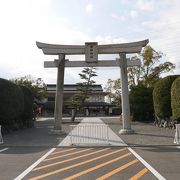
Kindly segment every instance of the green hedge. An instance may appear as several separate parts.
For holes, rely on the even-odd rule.
[[[178,77],[173,83],[171,89],[171,103],[172,111],[173,119],[176,120],[180,121],[180,77]]]
[[[27,127],[31,127],[33,124],[33,102],[34,98],[32,93],[30,89],[24,86],[20,86],[23,92],[24,102],[24,110],[22,114],[22,116],[23,126]]]
[[[168,76],[158,81],[155,86],[153,92],[153,99],[155,115],[159,117],[160,118],[170,118],[168,117],[172,116],[171,101],[171,86],[173,82],[178,76],[176,75],[174,76]]]
[[[23,93],[20,87],[11,82],[7,80],[3,79],[0,78],[0,123],[4,129],[5,128],[6,130],[13,129],[18,129],[22,124],[21,118],[20,118],[23,112],[24,108],[24,104]]]
[[[132,120],[142,121],[146,121],[154,119],[153,118],[153,107],[152,92],[152,88],[148,88],[142,85],[137,85],[139,86],[132,87],[130,93],[130,106],[132,118]]]

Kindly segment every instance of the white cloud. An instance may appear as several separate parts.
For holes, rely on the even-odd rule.
[[[57,16],[53,13],[51,1],[49,0],[31,0],[27,1],[21,0],[17,0],[15,4],[13,0],[6,0],[1,3],[0,10],[0,16],[1,28],[0,37],[1,41],[0,46],[0,77],[10,79],[23,76],[30,74],[35,78],[40,77],[47,83],[56,83],[57,73],[56,68],[52,69],[46,68],[46,70],[43,66],[44,61],[52,61],[57,57],[44,55],[41,50],[36,47],[35,41],[39,41],[48,43],[63,44],[83,44],[87,41],[98,41],[98,36],[92,37],[80,31],[74,30],[71,24],[67,18]],[[75,83],[79,81],[79,77],[78,73],[80,72],[82,68],[67,68],[65,71],[65,83]],[[110,43],[114,41],[120,42],[118,40],[108,36],[106,37],[99,37],[102,43]],[[97,79],[97,83],[104,83],[106,77],[100,75]],[[75,57],[71,56],[70,60]],[[98,74],[102,74],[101,70]]]
[[[138,16],[138,15],[137,11],[133,10],[131,10],[129,14],[131,17],[132,18],[137,18]]]
[[[85,9],[86,11],[86,13],[91,13],[93,9],[93,5],[92,4],[88,4]]]
[[[115,44],[126,43],[128,40],[124,38],[120,37],[116,38],[111,36],[107,36],[101,37],[103,36],[99,35],[95,37],[95,41],[96,41],[100,44],[113,44],[114,43]]]
[[[73,29],[70,25],[67,18],[59,17],[53,13],[51,3],[53,1],[47,0],[31,0],[27,1],[21,0],[13,1],[15,0],[7,0],[2,2],[1,1],[0,12],[0,18],[1,26],[0,37],[1,41],[0,46],[1,51],[0,54],[0,66],[6,73],[0,74],[3,78],[10,78],[30,74],[35,77],[41,77],[46,80],[51,79],[56,79],[56,75],[53,73],[47,73],[48,69],[44,69],[43,64],[44,60],[52,60],[57,57],[45,56],[40,49],[37,48],[35,41],[39,41],[48,43],[73,44],[78,44],[83,43],[90,38],[82,32]]]
[[[154,8],[154,1],[152,0],[138,0],[137,2],[137,6],[140,10],[147,11],[152,11]]]
[[[180,74],[180,61],[179,59],[180,55],[179,51],[180,47],[180,35],[179,37],[180,31],[180,23],[179,19],[180,15],[179,8],[180,8],[180,4],[178,0],[174,0],[173,2],[173,6],[167,10],[165,11],[160,11],[156,21],[146,21],[141,24],[145,27],[144,28],[148,29],[147,31],[148,35],[149,33],[150,43],[156,50],[161,51],[166,54],[166,60],[176,64],[177,69],[173,72]]]
[[[65,44],[83,44],[87,41],[96,41],[100,44],[122,43],[140,39],[134,36],[135,39],[125,39],[120,37],[116,38],[117,34],[113,36],[106,35],[102,36],[101,32],[99,32],[100,35],[90,35],[83,32],[83,30],[79,31],[72,26],[70,19],[56,14],[52,6],[53,1],[49,0],[15,0],[7,0],[5,1],[0,1],[0,18],[1,26],[0,37],[1,41],[0,46],[0,77],[9,78],[30,74],[35,77],[41,77],[48,83],[56,83],[56,68],[52,69],[44,69],[43,64],[44,60],[53,60],[57,57],[44,55],[41,50],[36,47],[35,41],[39,41],[48,43]],[[179,35],[180,23],[176,23],[179,19],[180,16],[178,0],[174,0],[173,3],[176,1],[173,9],[159,13],[161,17],[157,18],[157,24],[153,21],[144,22],[142,27],[155,33],[150,33],[150,43],[153,43],[154,47],[166,53],[170,60],[178,65],[179,61],[179,47],[180,49]],[[102,70],[99,71],[99,76],[97,79],[97,83],[104,83],[107,78],[115,79],[119,77],[119,69],[117,73],[112,73],[112,69],[107,68],[104,74]],[[65,83],[79,82],[79,78],[78,74],[82,69],[71,69],[66,69]],[[128,20],[129,14],[126,16],[120,16],[114,13],[111,16],[116,19],[123,20],[121,21]],[[92,12],[94,6],[89,6],[87,11]],[[136,16],[136,13],[131,12],[131,16]],[[114,56],[108,58],[114,59]],[[167,25],[168,22],[171,25]],[[112,27],[112,33],[114,30]],[[69,57],[73,59],[75,57]]]
[[[117,19],[121,21],[125,21],[126,19],[126,17],[122,15],[121,16],[114,13],[112,13],[111,16],[112,18]]]
[[[133,18],[133,19],[138,17],[138,12],[134,10],[131,10],[130,12],[125,15],[127,16],[123,15],[119,15],[115,13],[112,13],[111,16],[114,20],[115,19],[122,21],[128,20],[129,17]]]
[[[47,56],[43,54],[41,50],[36,47],[35,41],[39,41],[48,43],[69,44],[83,44],[87,41],[98,41],[99,44],[120,43],[124,41],[124,39],[118,38],[114,38],[110,36],[99,36],[91,37],[84,33],[80,31],[74,30],[67,18],[57,16],[53,13],[51,1],[47,0],[38,0],[40,1],[33,0],[27,1],[21,0],[17,0],[15,4],[13,0],[7,0],[1,3],[0,10],[0,14],[1,30],[0,37],[1,41],[0,46],[1,51],[0,54],[0,76],[4,78],[11,78],[23,76],[30,74],[34,77],[39,77],[43,78],[46,83],[55,83],[57,75],[56,72],[56,68],[52,69],[45,69],[43,66],[44,61],[52,61],[57,57],[51,56]],[[69,83],[78,82],[79,78],[78,73],[82,70],[78,68],[70,69],[66,69],[65,83]],[[103,70],[99,71],[100,76],[97,78],[97,82],[104,83],[107,77],[101,76]],[[115,80],[114,73],[109,73],[112,71],[107,69],[106,74],[111,74],[113,79]]]

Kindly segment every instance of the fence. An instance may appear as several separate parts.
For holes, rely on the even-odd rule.
[[[70,128],[71,126],[70,140],[72,145],[108,145],[109,143],[109,129],[107,125],[102,124],[85,124],[83,125],[71,125]]]
[[[180,124],[176,124],[176,130],[175,134],[174,143],[179,144],[180,144]]]
[[[0,126],[0,144],[3,144],[3,139],[1,131],[1,124]]]

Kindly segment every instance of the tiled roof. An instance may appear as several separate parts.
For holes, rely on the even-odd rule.
[[[77,89],[78,85],[76,84],[65,84],[64,87],[64,91],[67,91],[65,92],[70,91],[77,91]],[[92,85],[92,90],[94,91],[98,91],[103,92],[102,86],[100,85]],[[47,84],[47,91],[55,91],[56,89],[56,85],[54,84]]]

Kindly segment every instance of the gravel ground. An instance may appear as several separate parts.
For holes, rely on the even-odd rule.
[[[122,127],[122,121],[118,118],[106,119],[108,118],[101,118],[104,122],[108,124],[111,129],[124,140],[126,144],[138,146],[143,146],[150,145],[148,146],[161,145],[174,145],[174,143],[175,129],[164,128],[160,128],[156,126],[153,125],[153,123],[147,123],[135,122],[131,122],[131,127],[135,132],[134,134],[128,135],[119,135],[119,131]]]

